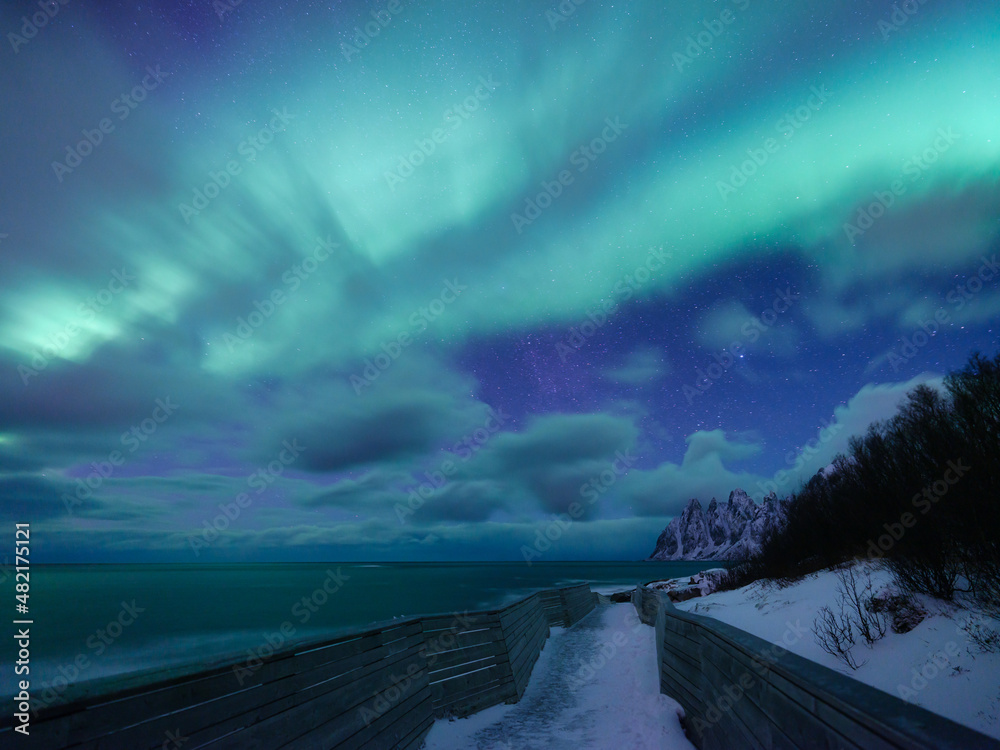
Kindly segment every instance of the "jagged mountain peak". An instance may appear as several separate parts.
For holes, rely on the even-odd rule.
[[[659,536],[651,560],[711,560],[732,559],[756,551],[767,534],[784,523],[786,500],[779,500],[772,491],[759,505],[742,490],[737,488],[731,492],[727,503],[722,505],[713,497],[706,511],[698,498],[691,499],[680,514],[673,519]]]

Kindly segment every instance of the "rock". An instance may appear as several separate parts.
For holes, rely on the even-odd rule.
[[[719,560],[734,559],[757,551],[765,537],[783,525],[789,498],[779,500],[772,491],[759,506],[741,488],[731,491],[727,504],[721,505],[713,497],[706,512],[698,499],[692,499],[679,516],[673,519],[659,536],[650,560]]]
[[[680,602],[695,598],[702,596],[702,591],[700,587],[694,586],[687,587],[671,590],[666,592],[669,599],[674,602]]]
[[[707,595],[715,591],[722,577],[727,571],[722,568],[713,568],[696,574],[687,578],[672,579],[650,583],[647,587],[665,592],[672,601],[682,601]]]
[[[885,612],[891,616],[890,626],[893,632],[899,634],[906,633],[913,629],[926,618],[927,614],[926,610],[909,597],[889,590],[885,590],[872,597],[868,605],[872,612]]]

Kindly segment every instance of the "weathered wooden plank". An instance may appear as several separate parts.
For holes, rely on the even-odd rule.
[[[422,750],[425,745],[425,739],[433,724],[434,720],[434,715],[428,715],[423,723],[419,724],[408,736],[401,741],[400,746],[400,750]]]
[[[496,625],[499,617],[498,611],[494,611],[467,613],[469,612],[458,613],[451,615],[446,615],[425,617],[420,619],[424,632],[430,632],[444,630],[460,630],[488,628]]]
[[[491,640],[490,642],[451,651],[440,654],[433,664],[429,664],[429,669],[432,674],[439,671],[448,669],[456,665],[473,662],[486,658],[494,659],[505,650],[505,645],[502,640]]]
[[[441,684],[445,689],[445,695],[454,694],[473,688],[481,688],[487,685],[503,681],[503,672],[495,664],[473,669],[452,677],[447,680],[431,684]]]
[[[501,704],[509,700],[514,693],[512,683],[505,682],[481,689],[472,689],[458,694],[453,702],[435,706],[435,717],[439,718],[452,717],[462,718],[489,707]]]
[[[429,656],[435,654],[442,654],[456,649],[474,646],[496,640],[496,634],[501,628],[495,628],[478,630],[466,632],[461,631],[455,632],[443,631],[429,638],[424,633],[425,653]]]
[[[525,607],[500,613],[500,624],[502,629],[506,632],[515,627],[526,620],[532,619],[538,615],[545,617],[539,602],[535,600],[530,607]]]
[[[682,684],[672,669],[685,660],[670,657],[678,636],[701,640],[700,650],[702,683],[707,691],[703,712],[707,712],[739,694],[731,687],[740,683],[742,691],[728,717],[741,720],[764,747],[862,748],[902,748],[916,750],[1000,747],[1000,743],[839,674],[793,654],[776,655],[773,645],[710,618],[679,612],[668,603],[655,606],[659,613],[657,652],[661,654],[661,688]],[[733,740],[718,730],[724,721],[709,728],[699,744],[705,750],[728,750]],[[640,614],[649,597],[637,591],[632,598]],[[682,687],[677,699],[683,705],[692,699]],[[730,696],[719,691],[730,687]]]
[[[670,669],[672,673],[677,675],[687,683],[694,689],[701,684],[702,676],[702,669],[700,663],[696,668],[679,660],[672,660],[668,659],[660,664]]]
[[[93,738],[108,725],[113,726],[123,716],[152,716],[164,714],[217,699],[227,694],[242,691],[313,667],[347,660],[365,651],[382,648],[404,635],[419,632],[419,623],[409,623],[402,626],[357,637],[347,636],[321,649],[311,649],[301,654],[293,650],[283,650],[261,661],[256,670],[241,670],[242,686],[232,666],[245,666],[245,661],[215,668],[207,672],[146,686],[143,690],[129,690],[122,696],[113,695],[86,701],[87,713],[77,711],[58,722],[50,722],[51,714],[42,712],[33,727],[41,743],[66,743],[69,738],[77,742]],[[55,729],[58,735],[49,735]]]
[[[169,698],[146,689],[116,694],[116,700],[135,699],[132,727],[107,727],[108,736],[92,738],[94,749],[141,747],[156,729],[156,747],[162,746],[163,734],[157,731],[171,721],[190,743],[187,748],[210,747],[214,750],[278,747],[331,747],[338,744],[372,747],[407,747],[417,745],[428,729],[431,715],[446,711],[463,713],[517,698],[523,693],[553,622],[574,624],[594,610],[596,600],[586,583],[534,594],[497,610],[451,616],[440,615],[383,625],[359,635],[352,634],[266,659],[239,691],[206,681],[224,678],[234,683],[230,664],[220,666],[216,673],[192,675],[170,684],[181,689]],[[387,688],[399,693],[399,701],[384,704],[385,711],[362,713]],[[395,687],[391,677],[406,678],[408,666],[416,669],[405,692]],[[154,712],[173,701],[187,704],[159,715]],[[197,729],[192,733],[175,724],[182,717]],[[656,612],[660,599],[646,596],[647,606]],[[81,704],[68,707],[67,716],[80,710]],[[191,698],[205,697],[191,706]]]
[[[702,719],[711,724],[718,724],[723,727],[725,732],[733,735],[738,733],[742,737],[741,746],[756,748],[764,747],[760,726],[763,722],[759,720],[745,721],[745,715],[755,720],[761,713],[752,706],[747,707],[740,701],[735,702],[722,692],[723,687],[730,686],[731,680],[730,676],[719,669],[707,656],[703,662],[703,695],[705,710]],[[737,707],[744,708],[743,713],[736,711]]]
[[[704,704],[701,676],[699,672],[698,682],[693,682],[688,675],[681,674],[670,664],[661,664],[660,674],[661,678],[661,692],[675,698],[683,704],[688,704],[698,709],[696,713],[702,713]],[[669,686],[669,690],[662,689],[664,680]]]
[[[785,724],[776,724],[771,716],[746,692],[741,692],[738,681],[734,686],[733,671],[739,666],[732,666],[728,669],[720,669],[714,660],[707,656],[703,664],[706,689],[704,718],[711,723],[717,723],[727,728],[732,724],[752,736],[756,747],[767,748],[775,750],[795,750],[803,745],[797,745],[781,728]]]
[[[414,700],[410,703],[401,703],[392,716],[386,715],[381,722],[376,722],[337,747],[346,750],[367,750],[367,748],[383,748],[396,750],[413,731],[425,725],[429,728],[428,719],[432,719],[432,709],[428,695],[424,695],[420,700]]]
[[[432,683],[445,682],[468,672],[489,667],[494,667],[501,668],[494,656],[490,656],[476,660],[471,660],[460,663],[457,663],[446,669],[431,672],[429,676]]]
[[[311,737],[321,737],[328,746],[345,740],[366,727],[391,721],[413,701],[430,699],[429,685],[426,673],[417,672],[409,684],[397,682],[399,676],[408,674],[409,665],[419,666],[420,662],[418,655],[412,655],[388,669],[384,669],[363,683],[337,694],[326,694],[315,700],[275,717],[268,728],[268,740],[253,749],[273,747],[281,737],[307,734]],[[283,725],[292,734],[282,734]],[[254,737],[258,734],[255,726]]]
[[[544,638],[540,633],[536,638],[537,644],[525,651],[523,657],[517,662],[512,664],[511,671],[519,694],[523,693],[525,687],[536,662],[541,651]]]
[[[334,718],[310,729],[308,733],[300,734],[294,741],[277,747],[293,748],[297,749],[304,747],[329,748],[334,747],[345,750],[358,750],[362,748],[376,747],[395,748],[396,744],[373,745],[373,740],[380,734],[389,730],[389,735],[383,735],[386,739],[397,731],[402,735],[425,718],[431,712],[430,693],[425,689],[409,694],[385,714],[367,725],[358,721],[344,722],[346,716]],[[418,711],[408,719],[413,724],[408,724],[406,716]]]
[[[539,603],[536,601],[533,606],[529,608],[525,608],[513,613],[506,613],[501,616],[501,629],[506,633],[514,632],[524,627],[526,623],[532,623],[540,619],[545,620],[547,619]]]
[[[232,665],[244,662],[247,658],[247,649],[237,652],[231,652],[193,663],[157,668],[96,679],[70,685],[54,704],[41,710],[36,720],[74,713],[83,705],[95,706],[114,701],[120,701],[132,696],[142,696],[171,686],[207,678],[213,675],[230,673]],[[292,641],[280,647],[274,654],[263,659],[264,662],[277,661],[294,654],[303,654],[328,647],[336,649],[351,643],[399,629],[419,627],[419,620],[408,619],[381,624],[360,631],[340,632],[324,640],[313,639]],[[256,644],[261,652],[268,645],[264,642]],[[340,658],[336,653],[320,661]]]
[[[304,721],[294,717],[311,713],[320,700],[326,712],[353,710],[376,691],[392,686],[391,676],[406,680],[408,666],[415,663],[421,666],[414,643],[410,648],[371,662],[361,669],[324,679],[323,671],[312,670],[270,687],[269,693],[256,695],[252,701],[244,705],[219,702],[153,719],[115,733],[101,741],[101,750],[131,750],[145,736],[162,737],[167,729],[179,728],[194,743],[222,738],[239,729],[247,747],[268,748],[268,743],[253,744],[250,738],[258,731],[269,732],[268,727],[292,720],[294,729],[302,728]],[[415,688],[427,680],[426,676],[418,673],[412,678]],[[266,736],[280,739],[284,730],[279,729]],[[195,724],[189,719],[193,711],[198,711],[199,724]],[[231,747],[240,747],[240,742],[234,741]],[[212,712],[207,715],[203,713],[207,708]]]
[[[541,632],[548,633],[548,625],[544,620],[540,619],[534,622],[529,622],[513,633],[505,634],[504,641],[507,645],[508,655],[512,665],[520,661],[524,652],[531,649],[537,634]]]
[[[524,652],[522,660],[518,662],[512,662],[511,669],[518,699],[523,695],[534,666],[548,636],[548,624],[544,621],[539,621],[539,627],[536,631],[534,640]]]
[[[893,733],[879,722],[871,729],[865,726],[864,715],[857,711],[844,712],[830,707],[815,695],[814,690],[804,683],[787,679],[771,669],[767,669],[766,675],[762,675],[763,667],[774,660],[773,651],[763,650],[753,653],[717,634],[709,633],[706,638],[718,651],[727,653],[737,660],[742,671],[753,676],[754,682],[747,692],[750,698],[763,707],[773,705],[769,713],[773,722],[780,724],[785,721],[789,710],[787,701],[793,702],[807,715],[829,727],[844,741],[853,745],[878,750],[899,746],[898,742],[903,741],[902,735],[896,735],[894,744],[882,738],[883,733]]]
[[[537,635],[542,632],[548,633],[548,627],[546,623],[540,622],[536,627],[523,629],[520,633],[505,640],[508,645],[508,656],[513,668],[522,661],[526,654],[532,651]]]
[[[541,648],[540,641],[544,641],[548,635],[548,625],[544,620],[540,619],[534,623],[534,628],[524,630],[517,638],[516,642],[508,647],[511,669],[516,671],[526,659],[534,660]]]
[[[701,653],[701,647],[693,648],[691,643],[688,639],[684,638],[671,637],[671,634],[665,632],[665,636],[662,642],[662,653],[661,658],[669,658],[670,660],[679,662],[691,668],[696,670],[700,668]]]

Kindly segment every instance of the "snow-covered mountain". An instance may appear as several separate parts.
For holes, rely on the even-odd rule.
[[[783,524],[788,500],[779,500],[772,491],[759,506],[741,488],[730,492],[728,503],[720,505],[714,497],[705,512],[699,499],[692,499],[680,515],[671,520],[658,539],[650,560],[728,560],[757,551],[762,540],[771,530]]]

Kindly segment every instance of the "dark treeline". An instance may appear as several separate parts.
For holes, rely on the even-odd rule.
[[[945,377],[945,394],[923,385],[910,392],[895,417],[872,425],[865,436],[850,439],[848,455],[837,455],[832,472],[816,474],[790,502],[787,525],[766,539],[759,554],[734,566],[725,587],[732,588],[760,578],[788,580],[856,558],[882,558],[904,590],[951,600],[957,591],[968,592],[981,608],[1000,614],[1000,353],[991,360],[976,353],[962,370]]]

